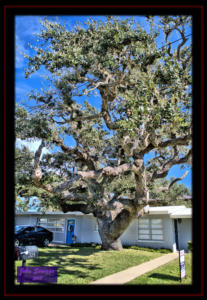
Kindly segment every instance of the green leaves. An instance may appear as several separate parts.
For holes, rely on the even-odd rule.
[[[180,53],[174,44],[174,53],[166,47],[161,47],[156,41],[165,43],[161,40],[163,32],[168,38],[177,25],[182,31],[182,26],[180,16],[158,17],[158,24],[153,17],[148,18],[146,26],[141,26],[132,19],[124,20],[114,17],[108,17],[106,22],[89,20],[83,27],[79,26],[69,31],[62,25],[46,20],[42,23],[44,28],[39,36],[41,43],[32,48],[36,54],[32,57],[27,56],[29,66],[24,75],[28,76],[44,66],[49,72],[50,87],[46,87],[41,92],[32,92],[29,98],[37,103],[30,111],[17,106],[16,115],[16,136],[25,139],[41,139],[45,141],[51,146],[61,146],[53,149],[54,153],[42,157],[41,164],[44,184],[55,184],[70,179],[78,170],[85,171],[98,170],[106,166],[118,166],[125,163],[134,163],[135,158],[158,145],[157,140],[161,142],[171,139],[172,134],[178,138],[185,136],[191,125],[191,117],[190,112],[192,100],[191,89],[191,51],[190,46],[180,47]],[[103,197],[103,190],[119,195],[134,196],[136,182],[130,171],[123,176],[111,179],[106,177],[97,179],[87,179],[85,183],[99,198]],[[28,164],[22,167],[23,173],[17,172],[19,184],[29,185],[32,169],[30,165],[32,158],[25,153]],[[170,159],[173,147],[162,149],[162,157]],[[40,189],[32,192],[43,200],[46,194]],[[86,195],[86,202],[89,194],[79,186],[79,181],[74,188]],[[157,161],[151,165],[151,170],[156,170],[160,165]],[[58,201],[49,196],[49,205]],[[185,27],[189,21],[184,17]]]
[[[28,114],[24,108],[22,107],[17,107],[16,112],[15,118],[16,132],[16,136],[22,139],[35,138],[50,140],[50,139],[52,135],[52,125],[43,114],[36,114],[32,115]]]
[[[159,179],[154,183],[155,184],[150,186],[150,194],[152,199],[159,199],[162,201],[163,205],[184,205],[191,208],[192,204],[191,199],[186,200],[182,199],[187,195],[191,195],[191,192],[189,188],[188,188],[183,184],[176,183],[168,190],[164,192],[163,191],[159,191],[159,189],[165,187],[167,188],[174,178],[170,178],[170,180],[164,179]]]

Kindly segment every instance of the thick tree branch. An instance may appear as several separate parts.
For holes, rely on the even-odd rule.
[[[109,167],[111,166],[104,167],[104,168],[97,171],[78,171],[77,174],[82,176],[85,179],[93,178],[97,178],[105,175],[108,176],[117,176],[124,173],[128,171],[138,172],[141,166],[137,166],[134,164],[125,163],[116,167]]]
[[[187,170],[182,176],[175,179],[170,183],[168,188],[170,189],[176,182],[181,180],[185,178],[187,176],[188,172]]]
[[[71,212],[73,211],[77,211],[81,212],[85,214],[88,214],[93,212],[93,209],[87,204],[75,204],[77,203],[72,204],[66,203],[68,202],[63,199],[61,199],[60,201],[59,199],[59,204],[61,208],[64,213],[71,211]]]
[[[145,148],[145,149],[139,152],[140,155],[143,156],[148,153],[156,147],[151,143]]]
[[[97,113],[99,114],[96,114],[88,116],[84,116],[74,117],[69,120],[71,121],[81,121],[92,120],[97,119],[103,117],[102,113]]]
[[[116,209],[116,210],[118,209],[123,210],[121,209],[126,209],[130,211],[131,211],[134,204],[134,198],[127,198],[113,197],[112,200],[110,200],[107,204],[107,208],[110,208],[112,210]]]
[[[172,139],[162,142],[159,143],[157,147],[158,148],[164,148],[169,146],[184,145],[189,145],[189,141],[192,139],[192,135],[190,134],[186,135],[187,136]]]
[[[152,150],[157,148],[160,149],[165,148],[169,146],[174,146],[178,145],[182,146],[188,145],[190,140],[192,139],[192,135],[190,134],[183,137],[174,138],[166,141],[157,143],[158,144],[149,143],[146,148],[139,152],[139,154],[143,156],[144,155],[148,153]]]
[[[74,185],[76,183],[80,182],[81,179],[99,179],[100,177],[109,176],[117,176],[124,173],[128,171],[138,172],[141,167],[142,166],[136,166],[133,164],[126,164],[128,163],[116,167],[106,167],[102,169],[95,171],[96,170],[86,171],[78,171],[76,175],[74,175],[71,179],[60,184],[56,187],[52,187],[52,185],[48,184],[45,185],[41,183],[41,179],[42,178],[38,177],[38,181],[36,177],[35,178],[35,182],[33,177],[33,180],[35,184],[43,189],[48,192],[56,195],[60,195],[63,191],[71,189]],[[41,173],[41,171],[39,168],[38,171],[39,169]]]
[[[102,106],[102,114],[106,125],[109,130],[114,130],[118,128],[117,124],[113,122],[112,121],[109,113],[107,109],[104,109]]]
[[[187,170],[182,176],[175,179],[171,181],[171,183],[166,187],[159,187],[157,188],[158,192],[167,192],[176,182],[181,180],[185,178],[187,176],[188,172]]]
[[[166,177],[170,169],[173,165],[179,164],[183,164],[188,162],[190,157],[191,157],[192,152],[191,148],[185,157],[179,158],[170,159],[166,164],[165,162],[164,167],[159,170],[154,172],[151,178],[151,181],[154,181],[155,179],[162,178]]]
[[[32,175],[32,179],[35,184],[39,184],[40,181],[42,177],[42,173],[40,167],[40,159],[42,152],[43,149],[45,145],[45,143],[43,140],[40,145],[35,154],[34,161],[34,170]]]
[[[137,209],[135,206],[134,209],[131,210],[131,212],[126,209],[122,209],[116,216],[112,222],[110,224],[108,232],[109,236],[109,237],[113,237],[115,239],[119,237],[120,237],[121,233],[123,233],[127,228],[136,215]]]
[[[106,70],[105,69],[104,74],[106,77],[105,81],[100,81],[95,84],[91,89],[86,89],[83,91],[83,95],[86,95],[90,92],[96,89],[101,86],[105,86],[108,85],[110,78],[111,80],[112,75]],[[93,83],[94,85],[94,82]]]
[[[149,214],[149,205],[146,205],[140,209],[139,210],[137,216],[138,218],[142,217],[147,214]]]
[[[187,40],[187,38],[185,36],[185,32],[184,23],[182,26],[182,30],[178,27],[176,26],[175,28],[180,34],[182,38],[182,42],[178,45],[177,50],[177,57],[178,61],[182,60],[180,58],[180,53],[181,47],[183,47]]]
[[[111,117],[108,111],[108,102],[106,98],[102,98],[102,115],[106,125],[109,130],[114,130],[118,128],[118,125],[114,122],[112,122]]]
[[[57,137],[53,139],[53,142],[60,146],[62,150],[66,153],[70,154],[71,155],[73,154],[78,156],[82,161],[85,165],[87,165],[90,170],[95,170],[95,165],[93,159],[90,158],[86,152],[81,152],[77,147],[75,148],[71,148],[67,147],[64,143],[60,138]]]
[[[81,178],[81,176],[79,175],[74,175],[71,179],[64,182],[60,184],[52,190],[54,194],[59,194],[63,192],[65,190],[69,190],[74,184],[74,183],[78,182]]]

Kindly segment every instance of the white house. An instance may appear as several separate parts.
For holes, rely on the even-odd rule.
[[[183,249],[187,251],[188,241],[192,241],[192,210],[183,206],[174,206],[152,207],[145,207],[147,213],[143,217],[134,219],[125,232],[121,236],[122,245],[134,245],[152,248],[163,248],[170,249],[175,252],[179,249]],[[60,212],[48,212],[43,215],[39,212],[26,212],[20,213],[16,212],[15,223],[17,225],[39,225],[48,229],[54,233],[53,243],[72,244],[74,240],[78,243],[96,243],[101,244],[101,240],[98,231],[96,218],[91,214],[84,215],[80,212],[70,212],[66,213]]]

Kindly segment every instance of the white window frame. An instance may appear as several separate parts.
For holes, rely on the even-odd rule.
[[[96,218],[94,218],[93,223],[93,230],[94,232],[98,232],[98,223]]]
[[[164,236],[163,219],[161,218],[140,218],[142,219],[138,219],[138,241],[143,242],[153,242],[162,243],[164,240]],[[142,224],[144,225],[143,227],[140,223],[140,220],[146,220],[148,223],[148,227],[147,224]],[[153,224],[153,220],[155,220],[160,221],[158,225],[154,224],[154,227]],[[162,236],[162,238],[155,239],[153,236]],[[146,236],[148,235],[148,238],[140,238],[141,235]],[[161,233],[153,233],[153,231],[161,231]],[[147,233],[143,233],[144,230]]]

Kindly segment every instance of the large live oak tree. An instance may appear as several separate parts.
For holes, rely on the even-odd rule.
[[[134,218],[144,213],[143,207],[149,202],[148,191],[158,179],[166,177],[172,166],[190,164],[191,154],[191,106],[192,102],[191,87],[191,48],[186,32],[192,24],[189,16],[163,16],[155,25],[153,17],[146,17],[146,22],[150,28],[148,32],[132,19],[123,20],[113,17],[107,17],[105,22],[91,20],[82,26],[77,26],[70,30],[60,24],[44,20],[38,43],[32,48],[36,53],[32,56],[25,56],[28,60],[28,68],[25,73],[27,77],[44,66],[48,71],[50,85],[40,91],[32,91],[28,97],[37,103],[27,108],[17,105],[16,110],[16,137],[23,139],[40,139],[41,143],[34,156],[25,148],[16,152],[16,193],[20,196],[38,196],[43,204],[61,208],[63,212],[74,211],[93,214],[98,219],[98,228],[102,243],[103,249],[123,249],[119,238]],[[177,43],[171,44],[168,39],[173,32],[177,32]],[[41,157],[44,147],[53,148],[50,153]],[[186,173],[179,178],[174,179],[169,188],[177,181],[185,177]],[[71,139],[75,142],[75,146],[70,146]]]

